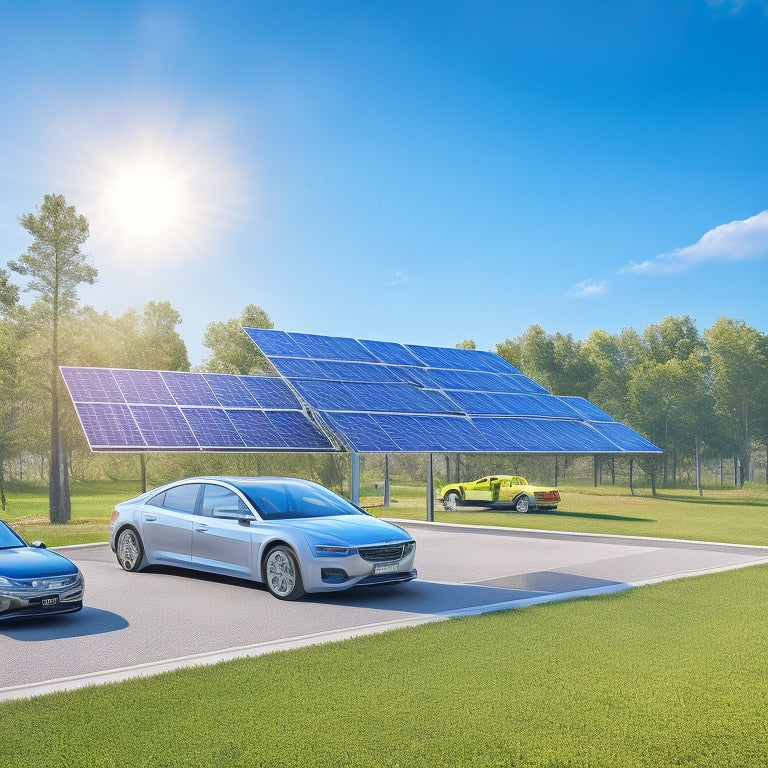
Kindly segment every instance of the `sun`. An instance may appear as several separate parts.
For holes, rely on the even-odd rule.
[[[133,273],[140,266],[146,273],[176,269],[180,264],[215,259],[221,251],[221,244],[251,218],[251,188],[247,164],[238,155],[239,144],[227,118],[217,114],[189,112],[173,108],[171,99],[143,97],[139,103],[128,100],[104,101],[97,108],[78,110],[59,129],[59,142],[68,148],[61,172],[67,186],[75,189],[90,226],[89,247],[92,253],[100,253],[113,267]]]
[[[106,212],[110,217],[113,226],[121,236],[149,244],[168,239],[180,231],[191,204],[191,191],[185,181],[183,173],[160,161],[141,160],[137,163],[117,170],[113,179],[106,184]]]

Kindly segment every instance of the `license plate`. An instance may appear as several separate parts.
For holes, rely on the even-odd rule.
[[[50,596],[48,597],[44,597],[40,600],[43,607],[53,607],[59,604],[59,596]]]
[[[375,565],[374,570],[374,575],[384,574],[397,572],[399,563],[391,563],[389,564],[381,564]]]

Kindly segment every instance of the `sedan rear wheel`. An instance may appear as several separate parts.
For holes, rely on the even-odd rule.
[[[514,508],[519,513],[526,513],[529,511],[530,503],[528,498],[524,493],[516,500]]]
[[[137,571],[140,565],[143,557],[143,550],[140,538],[136,532],[130,528],[126,528],[119,534],[116,545],[116,553],[118,561],[122,568],[127,571]]]
[[[294,553],[287,547],[279,545],[269,551],[264,566],[266,585],[272,595],[279,599],[288,600],[300,599],[305,593],[299,568]]]

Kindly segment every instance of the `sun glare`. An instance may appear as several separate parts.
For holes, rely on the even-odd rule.
[[[141,264],[154,271],[194,259],[207,260],[221,252],[216,244],[251,214],[245,207],[249,197],[244,164],[235,160],[230,129],[223,117],[209,114],[190,115],[154,98],[140,102],[103,102],[95,111],[73,111],[71,119],[58,127],[61,145],[70,147],[62,174],[76,190],[92,230],[88,248],[94,253],[100,253],[119,269],[130,269]]]
[[[180,174],[160,165],[143,164],[119,171],[107,189],[108,209],[114,223],[124,236],[149,242],[168,237],[179,230],[189,206],[189,193]]]

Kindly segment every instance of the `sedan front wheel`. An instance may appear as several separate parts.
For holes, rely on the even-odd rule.
[[[303,586],[300,570],[294,553],[286,546],[278,545],[269,551],[265,561],[264,569],[265,581],[268,589],[274,597],[284,600],[295,600],[301,598],[305,593]]]

